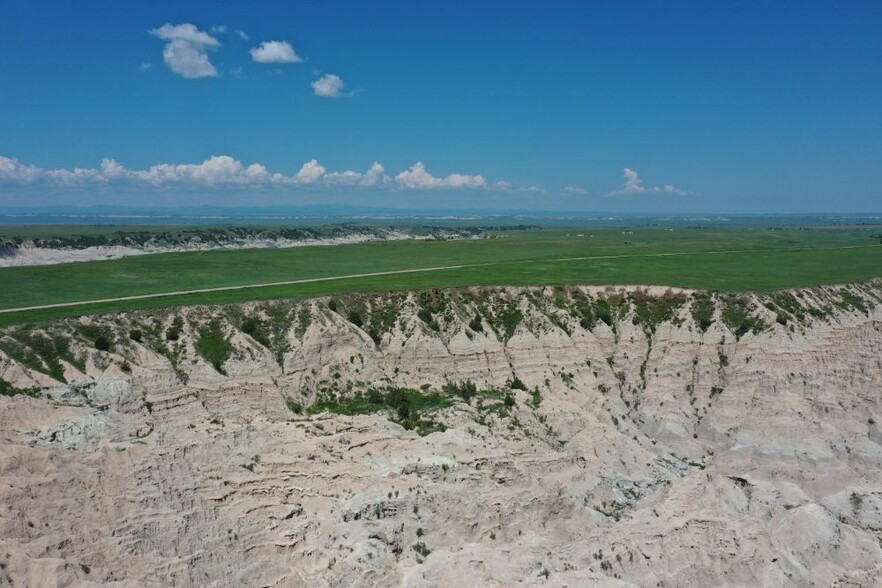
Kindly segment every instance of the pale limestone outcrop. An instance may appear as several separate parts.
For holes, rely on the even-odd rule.
[[[0,375],[20,387],[46,386],[43,397],[0,397],[0,585],[249,585],[258,586],[587,585],[632,586],[733,585],[878,585],[882,564],[882,289],[877,281],[848,289],[866,302],[866,311],[843,306],[782,325],[758,297],[754,314],[765,319],[764,327],[737,337],[720,316],[703,332],[687,306],[651,328],[634,319],[634,308],[613,323],[582,326],[578,317],[553,306],[553,289],[507,289],[456,298],[431,329],[418,316],[417,295],[402,295],[395,319],[382,334],[355,326],[325,300],[305,301],[311,321],[286,327],[281,354],[239,331],[221,308],[204,307],[175,310],[188,320],[172,362],[145,343],[118,343],[113,353],[90,350],[82,371],[70,366],[71,384],[58,383],[3,354]],[[481,388],[506,388],[515,376],[524,383],[507,415],[459,401],[433,415],[447,430],[422,436],[393,422],[394,414],[300,416],[288,408],[287,400],[307,404],[362,383],[439,390],[445,383],[471,380]],[[196,352],[197,326],[212,317],[222,321],[234,350],[219,372]],[[494,307],[514,303],[523,316],[510,334],[492,327]],[[828,304],[832,289],[798,293],[808,308]],[[94,320],[126,332],[141,315],[119,315]],[[467,326],[484,307],[481,330]],[[264,311],[256,304],[237,307],[243,313]],[[156,310],[155,314],[166,329],[172,319]],[[582,288],[591,297],[606,289]]]

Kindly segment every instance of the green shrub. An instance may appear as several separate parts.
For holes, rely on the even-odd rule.
[[[241,331],[266,348],[270,348],[271,346],[270,340],[263,323],[258,317],[254,316],[244,318],[240,326]]]
[[[750,331],[755,334],[764,330],[767,326],[763,320],[753,314],[754,308],[750,302],[741,296],[734,294],[730,294],[725,296],[721,296],[722,308],[721,316],[723,321],[727,326],[735,335],[737,340]]]
[[[0,378],[0,396],[12,397],[21,394],[33,397],[41,397],[41,392],[39,388],[19,388],[15,387],[4,379]]]
[[[691,309],[691,313],[694,321],[700,330],[704,332],[713,324],[713,315],[715,307],[711,294],[705,293],[694,293],[692,297]]]
[[[844,310],[856,310],[864,314],[868,313],[867,304],[860,298],[846,290],[843,289],[838,292],[841,299],[841,301],[834,302],[838,307]]]
[[[215,370],[222,374],[226,375],[223,366],[232,354],[233,347],[228,338],[224,334],[222,326],[218,320],[214,319],[204,326],[200,328],[198,338],[195,347],[198,354],[211,363]]]
[[[467,403],[470,403],[471,399],[478,395],[477,386],[469,380],[458,383],[445,383],[441,390],[446,394],[452,396],[456,396],[462,399]]]
[[[533,389],[532,395],[531,402],[534,408],[539,406],[542,401],[542,396],[538,386]]]
[[[134,329],[129,332],[129,338],[133,341],[138,343],[142,342],[143,335],[141,330],[137,329]]]
[[[356,310],[353,310],[348,313],[348,321],[357,327],[362,327],[364,323],[363,318],[360,312]]]
[[[23,327],[9,333],[4,337],[0,336],[0,347],[9,357],[27,368],[48,375],[59,382],[66,382],[64,375],[64,368],[59,360],[64,360],[78,367],[81,371],[85,369],[84,363],[73,356],[67,336],[60,333],[38,333],[32,332],[31,327]]]
[[[291,398],[286,398],[286,405],[288,409],[297,414],[301,414],[303,411],[302,405],[298,402]]]
[[[474,318],[470,321],[468,326],[472,330],[476,332],[483,332],[483,325],[480,314],[476,314]]]
[[[417,313],[418,318],[422,321],[427,324],[431,324],[433,321],[433,317],[431,311],[425,308],[421,308]]]
[[[103,335],[99,335],[94,341],[94,348],[100,351],[109,352],[111,348],[111,344],[109,340]]]
[[[175,316],[173,320],[172,324],[166,331],[166,341],[177,341],[180,337],[183,330],[184,324],[183,318],[179,316]]]
[[[669,290],[662,296],[651,296],[646,290],[638,289],[629,296],[635,307],[634,324],[640,325],[647,334],[655,333],[657,326],[665,322],[669,322],[675,318],[679,309],[686,302],[686,296],[682,294],[676,294]]]
[[[516,376],[510,381],[509,388],[513,390],[522,390],[526,392],[527,388],[523,382]]]
[[[388,388],[385,393],[373,387],[365,394],[356,394],[350,397],[321,399],[308,408],[309,412],[313,414],[326,411],[346,415],[369,414],[385,411],[394,411],[394,421],[409,430],[414,430],[421,435],[445,429],[443,425],[425,418],[429,412],[452,405],[450,398],[440,393],[423,393],[416,390],[401,388]]]

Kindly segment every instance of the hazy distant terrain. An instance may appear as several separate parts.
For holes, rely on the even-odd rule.
[[[0,226],[0,268],[105,260],[145,254],[226,249],[264,249],[324,245],[335,245],[387,240],[437,240],[479,237],[483,229],[471,227],[375,227],[356,225],[343,225],[314,227],[260,226],[182,226],[40,225]]]

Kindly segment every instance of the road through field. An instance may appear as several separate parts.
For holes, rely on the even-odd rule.
[[[160,298],[176,296],[292,285],[403,274],[424,273],[499,265],[507,265],[543,262],[569,262],[619,259],[714,255],[757,252],[765,253],[854,249],[872,247],[879,245],[848,245],[850,246],[753,249],[735,249],[710,251],[631,254],[619,254],[558,258],[537,260],[533,259],[476,263],[396,270],[301,279],[282,281],[175,291],[101,299],[86,300],[22,307],[0,309],[0,313],[11,313],[78,306]]]

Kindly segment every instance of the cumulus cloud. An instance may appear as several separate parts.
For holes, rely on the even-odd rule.
[[[300,183],[315,183],[322,179],[326,172],[326,168],[320,164],[315,158],[310,161],[304,163],[298,172],[294,177],[294,181]]]
[[[297,63],[303,61],[295,52],[291,44],[285,41],[265,41],[258,46],[250,49],[250,53],[254,61],[261,63]]]
[[[375,186],[381,183],[386,183],[389,177],[385,175],[385,169],[380,163],[375,161],[364,175],[362,179],[362,184],[369,186]]]
[[[127,184],[159,188],[170,185],[206,187],[280,185],[330,186],[350,186],[354,188],[380,188],[408,190],[487,188],[488,184],[483,176],[453,173],[443,177],[436,177],[429,173],[421,161],[394,176],[388,175],[384,166],[376,161],[364,172],[350,170],[328,171],[316,158],[306,162],[292,176],[270,171],[261,163],[246,165],[229,155],[214,155],[200,163],[184,164],[160,163],[144,169],[129,169],[113,159],[105,158],[97,168],[45,169],[23,163],[16,159],[0,156],[0,185],[54,185],[59,186]],[[533,188],[517,188],[501,180],[488,188],[507,191],[531,191]]]
[[[343,92],[344,82],[339,76],[332,74],[327,74],[311,83],[313,89],[314,95],[322,97],[335,98],[344,96]]]
[[[391,179],[385,172],[385,168],[380,163],[375,161],[367,171],[363,173],[350,170],[339,172],[326,173],[322,179],[329,184],[333,184],[370,187],[384,185],[389,183]]]
[[[213,156],[199,164],[161,164],[152,166],[148,170],[131,172],[138,178],[153,185],[160,185],[165,183],[180,182],[211,186],[225,184],[246,183],[247,177],[243,163],[229,156],[222,156]]]
[[[188,23],[177,25],[167,23],[156,29],[150,31],[151,34],[165,41],[179,40],[205,47],[216,47],[220,45],[219,41],[207,33],[198,29],[195,25]]]
[[[25,183],[36,181],[40,177],[43,172],[40,168],[30,165],[23,164],[17,159],[0,156],[0,180],[8,182]]]
[[[215,25],[211,27],[210,26],[209,32],[214,35],[219,34],[223,34],[227,32],[227,26],[225,25]]]
[[[100,166],[101,173],[107,180],[117,180],[125,177],[128,171],[120,164],[116,161],[108,158],[104,158],[101,163],[101,168]]]
[[[643,185],[643,181],[639,176],[635,170],[627,167],[623,169],[623,176],[625,180],[625,184],[623,188],[609,193],[608,196],[620,196],[637,195],[656,194],[681,195],[688,195],[691,193],[670,185],[647,187]]]
[[[446,187],[453,188],[474,188],[486,186],[486,181],[484,177],[480,175],[467,175],[456,173],[451,174],[443,178],[433,176],[426,170],[425,165],[421,162],[417,162],[411,168],[396,175],[395,179],[397,183],[406,188],[417,189],[440,188]]]
[[[208,33],[198,30],[195,25],[188,23],[177,25],[166,23],[161,27],[151,30],[150,34],[166,42],[163,51],[163,60],[172,71],[188,79],[218,76],[217,70],[209,60],[208,51],[220,46],[219,41]]]
[[[587,190],[584,188],[575,186],[571,186],[567,185],[569,186],[564,186],[561,190],[562,193],[567,194],[579,195],[583,195],[587,194]]]

